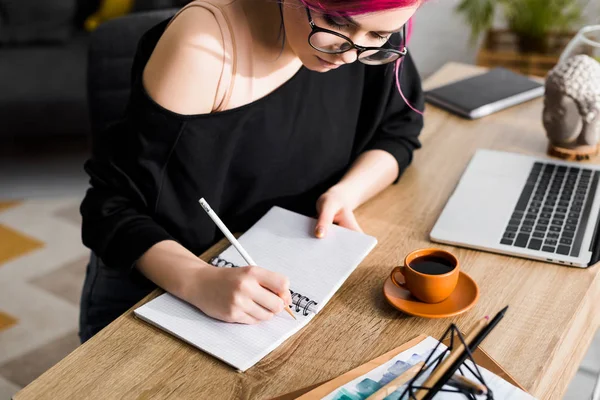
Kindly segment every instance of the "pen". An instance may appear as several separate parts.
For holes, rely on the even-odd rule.
[[[246,251],[237,240],[218,216],[212,209],[203,197],[199,201],[199,202],[208,215],[215,223],[229,241],[236,249],[248,264],[252,266],[257,266],[257,265]],[[295,320],[296,318],[292,312],[288,307],[284,307],[288,314],[292,316]]]
[[[486,327],[477,335],[473,341],[473,343],[469,343],[469,348],[470,346],[471,351],[474,351],[494,328],[500,321],[504,316],[509,306],[505,306],[502,310],[498,312]]]

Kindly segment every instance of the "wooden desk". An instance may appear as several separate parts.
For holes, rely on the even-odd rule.
[[[422,138],[423,148],[416,152],[414,162],[398,184],[389,188],[356,211],[363,230],[378,238],[379,244],[347,281],[322,312],[307,326],[247,372],[239,374],[223,363],[139,320],[129,311],[17,394],[14,399],[120,398],[161,399],[269,398],[333,378],[423,333],[438,337],[452,321],[464,330],[484,315],[492,315],[508,304],[510,308],[504,319],[481,346],[527,389],[540,399],[561,399],[588,347],[600,320],[599,267],[577,269],[445,246],[457,255],[463,267],[479,284],[482,296],[474,309],[459,317],[440,320],[430,320],[406,316],[388,305],[382,295],[382,284],[392,268],[401,263],[404,256],[413,249],[431,246],[427,236],[476,148],[488,148],[544,155],[547,142],[541,123],[542,100],[538,100],[476,121],[465,121],[428,105]],[[480,68],[458,64],[447,64],[426,82],[425,87],[431,87],[478,72]],[[205,260],[219,251],[218,245],[202,256]]]

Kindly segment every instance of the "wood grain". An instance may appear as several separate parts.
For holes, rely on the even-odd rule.
[[[358,221],[366,232],[377,237],[380,243],[350,277],[322,312],[306,327],[245,373],[238,373],[221,362],[135,318],[130,310],[16,395],[15,400],[73,398],[163,399],[167,398],[188,399],[209,398],[248,399],[273,397],[331,379],[392,349],[422,333],[438,337],[452,321],[464,330],[485,315],[493,315],[506,305],[510,307],[503,320],[481,346],[528,390],[540,399],[561,399],[600,322],[598,268],[578,269],[441,245],[436,246],[451,251],[460,259],[464,270],[474,278],[482,291],[479,303],[464,315],[442,320],[430,320],[404,315],[387,304],[382,295],[382,284],[393,267],[399,265],[406,254],[414,249],[431,246],[428,235],[471,157],[479,147],[540,155],[545,154],[547,142],[541,122],[542,101],[538,99],[476,121],[466,121],[428,105],[422,137],[423,148],[415,153],[414,162],[397,185],[390,187],[357,210]],[[452,63],[446,65],[424,84],[431,87],[479,72],[481,68]],[[225,243],[220,243],[201,257],[207,259],[219,252]]]

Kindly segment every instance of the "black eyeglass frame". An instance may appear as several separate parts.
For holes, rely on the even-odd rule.
[[[356,44],[349,38],[344,35],[329,29],[323,28],[316,25],[313,20],[309,7],[305,7],[307,14],[309,24],[311,28],[311,32],[308,37],[309,45],[316,50],[326,54],[341,54],[353,49],[357,49],[357,59],[362,62],[360,58],[360,54],[366,51],[378,51],[391,53],[399,55],[397,58],[378,64],[381,65],[396,61],[407,54],[406,42],[406,24],[403,25],[402,38],[403,46],[402,50],[390,49],[379,47],[364,47]],[[320,32],[331,34],[343,39],[349,43],[351,47],[344,50],[329,51],[325,51],[314,46],[311,42],[311,37]]]

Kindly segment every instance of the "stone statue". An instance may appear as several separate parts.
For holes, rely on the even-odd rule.
[[[550,153],[559,157],[581,160],[597,154],[600,146],[600,63],[587,55],[576,55],[565,60],[554,67],[548,74],[546,78],[543,117],[543,124],[550,142]]]

